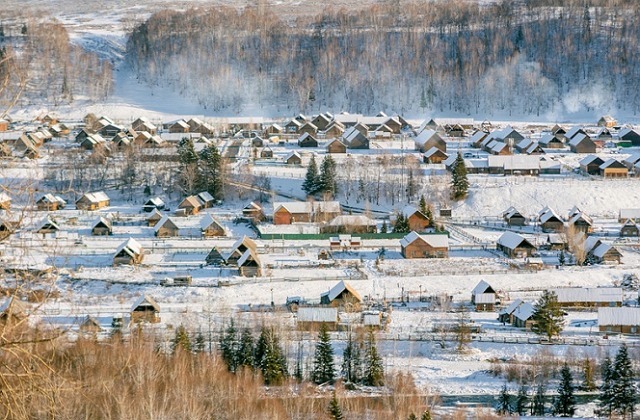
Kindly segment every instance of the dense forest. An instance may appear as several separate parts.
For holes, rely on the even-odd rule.
[[[13,17],[8,18],[0,16],[0,115],[13,105],[27,105],[31,103],[46,103],[50,105],[69,103],[79,96],[84,96],[94,100],[105,99],[111,91],[113,80],[111,63],[100,59],[96,54],[86,51],[82,47],[72,44],[66,29],[62,24],[54,20],[38,20],[26,17]]]
[[[158,12],[134,29],[128,40],[127,59],[139,78],[153,85],[168,85],[181,94],[214,111],[240,112],[250,106],[275,107],[282,112],[290,111],[345,110],[368,113],[382,109],[405,113],[429,111],[478,115],[557,115],[561,113],[624,110],[637,113],[640,109],[638,41],[640,37],[640,4],[627,0],[574,1],[529,0],[518,3],[506,1],[486,5],[457,1],[426,3],[387,2],[356,11],[326,8],[316,15],[291,19],[273,14],[264,2],[242,9],[220,7]]]

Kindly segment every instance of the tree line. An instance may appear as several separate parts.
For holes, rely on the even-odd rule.
[[[127,60],[139,77],[152,84],[165,83],[209,109],[240,111],[250,103],[265,107],[275,104],[280,112],[328,109],[356,111],[366,113],[384,109],[403,113],[433,111],[488,115],[494,113],[539,115],[551,112],[607,110],[613,100],[623,97],[615,106],[634,112],[640,111],[640,92],[636,89],[640,69],[636,52],[640,35],[640,4],[630,1],[574,1],[530,0],[521,3],[504,1],[480,5],[475,2],[387,3],[356,10],[326,8],[319,14],[286,21],[262,7],[197,9],[158,12],[133,30],[127,42]]]

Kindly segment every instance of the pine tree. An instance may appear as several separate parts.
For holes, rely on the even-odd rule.
[[[323,323],[320,329],[316,346],[313,371],[312,372],[312,381],[317,384],[332,383],[335,378],[335,373],[333,355],[333,350],[326,324]]]
[[[343,352],[342,375],[346,382],[351,383],[360,383],[362,374],[361,376],[362,362],[360,344],[352,338],[354,337],[349,333],[344,351]]]
[[[238,364],[238,344],[237,331],[235,327],[233,319],[231,319],[230,323],[222,335],[220,343],[221,356],[227,367],[230,372],[235,372]]]
[[[174,354],[179,349],[186,352],[190,353],[192,350],[191,341],[188,333],[186,329],[182,324],[175,330],[175,335],[172,341],[172,350]]]
[[[525,385],[521,385],[518,392],[516,399],[516,411],[520,416],[524,416],[526,414],[528,401],[529,400],[527,387]]]
[[[253,336],[251,332],[248,328],[244,328],[242,332],[239,345],[237,352],[236,362],[238,368],[243,367],[247,367],[252,368],[254,365],[254,341]]]
[[[421,420],[432,420],[432,418],[431,413],[429,409],[428,409],[424,411],[421,417]]]
[[[538,416],[544,416],[545,412],[545,395],[546,391],[544,385],[545,384],[539,384],[536,391],[531,407],[531,415]]]
[[[303,191],[308,195],[314,195],[319,189],[320,179],[317,165],[315,159],[315,155],[312,155],[308,166],[306,174],[305,179],[302,186]]]
[[[587,357],[583,362],[582,371],[583,380],[582,385],[582,390],[590,392],[598,389],[595,383],[594,372],[594,364],[592,360]]]
[[[575,411],[575,407],[576,403],[574,395],[573,378],[569,366],[565,363],[561,371],[561,380],[557,391],[558,395],[554,405],[554,414],[564,417],[572,417]]]
[[[566,262],[566,257],[564,251],[565,250],[561,250],[558,256],[558,261],[560,266],[564,266]]]
[[[433,211],[432,206],[429,204],[426,209],[425,215],[429,221],[429,226],[434,226],[434,222]]]
[[[451,192],[451,198],[454,200],[459,200],[463,199],[467,196],[469,185],[466,168],[461,154],[459,152],[453,165],[452,175]]]
[[[427,210],[427,205],[426,200],[423,194],[420,196],[419,203],[419,208],[420,212],[426,216]]]
[[[332,196],[336,195],[338,191],[337,184],[337,177],[336,164],[331,155],[326,155],[322,162],[321,167],[321,171],[319,179],[319,192]]]
[[[194,340],[194,343],[193,348],[196,353],[200,353],[204,352],[206,340],[203,334],[199,331],[196,336]]]
[[[396,216],[396,219],[393,230],[394,233],[408,233],[410,232],[410,228],[408,220],[404,215],[402,212],[398,212]]]
[[[602,383],[600,388],[599,401],[600,415],[610,416],[612,412],[615,395],[614,381],[613,368],[611,359],[607,356],[603,362],[601,368],[601,375]]]
[[[263,327],[256,347],[256,351],[255,362],[261,371],[266,385],[279,385],[288,375],[286,359],[284,353],[280,347],[278,337],[273,328],[269,328]]]
[[[329,406],[328,412],[330,419],[335,420],[344,420],[344,416],[336,396],[335,392],[334,392],[331,400]]]
[[[385,220],[384,222],[383,220],[383,224],[382,224],[380,229],[380,233],[387,233],[388,231],[388,227]]]
[[[508,389],[506,384],[504,384],[501,390],[499,397],[498,405],[496,410],[499,414],[504,415],[512,413],[511,402],[511,396]]]
[[[540,335],[545,335],[550,339],[555,336],[557,336],[562,332],[564,323],[563,312],[557,300],[557,296],[554,292],[544,291],[542,296],[535,305],[532,317],[534,323],[531,330]]]
[[[378,352],[374,334],[373,331],[369,331],[366,346],[365,363],[364,378],[363,384],[369,386],[382,386],[384,383],[384,371],[381,357]]]
[[[627,346],[623,343],[616,355],[612,370],[613,388],[613,394],[612,407],[614,411],[620,414],[624,417],[628,414],[633,415],[635,404],[637,397],[637,391],[634,380],[633,368],[628,353]]]
[[[183,138],[178,145],[177,151],[180,164],[180,171],[179,176],[180,186],[184,193],[189,194],[195,193],[201,187],[200,173],[198,167],[198,155],[196,151],[192,140],[187,138]]]
[[[203,188],[211,194],[216,200],[222,200],[224,196],[224,185],[223,160],[217,148],[214,144],[210,144],[201,151],[199,156],[201,169],[200,174],[200,179]]]

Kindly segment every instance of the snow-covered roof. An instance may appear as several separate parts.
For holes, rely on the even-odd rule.
[[[449,156],[446,153],[439,149],[434,146],[435,147],[432,147],[423,154],[424,157],[428,159],[430,157],[437,154],[441,154],[445,156]]]
[[[571,139],[579,133],[585,131],[579,126],[574,126],[566,132],[565,137],[566,138]]]
[[[612,245],[604,243],[601,243],[594,249],[591,252],[595,257],[599,258],[603,258],[610,250],[615,249]]]
[[[274,213],[278,211],[280,208],[284,208],[286,210],[290,213],[295,214],[299,214],[303,213],[308,214],[312,212],[312,202],[273,202]]]
[[[442,141],[441,137],[440,136],[435,130],[429,129],[423,131],[415,137],[414,141],[419,147],[424,146],[427,142],[433,138],[437,141]]]
[[[509,249],[514,249],[518,247],[522,242],[526,242],[532,244],[522,236],[514,232],[506,231],[500,237],[497,242],[500,245]]]
[[[593,225],[593,221],[590,216],[584,213],[579,211],[572,216],[571,217],[568,222],[570,226],[574,224],[581,219],[589,225]]]
[[[114,255],[118,255],[122,251],[126,252],[129,255],[133,257],[142,253],[142,247],[134,238],[129,238],[128,240],[119,245]]]
[[[209,202],[213,202],[214,200],[214,198],[209,192],[205,191],[204,191],[197,194],[197,198],[206,203]]]
[[[595,155],[588,155],[579,161],[580,166],[586,166],[593,163],[600,165],[604,162],[601,158]]]
[[[337,308],[319,307],[298,307],[297,318],[298,322],[331,322],[333,323],[338,321],[338,312]]]
[[[344,281],[340,281],[327,292],[321,294],[322,297],[327,296],[330,303],[337,298],[342,292],[346,290],[350,292],[358,301],[362,301],[360,294],[347,283]]]
[[[300,159],[301,159],[301,155],[296,151],[292,151],[286,155],[285,160],[286,161],[295,156]]]
[[[222,226],[218,221],[214,219],[212,215],[208,214],[204,214],[206,215],[200,220],[200,228],[204,230],[208,228],[212,225],[214,225],[224,230]]]
[[[547,206],[545,206],[539,213],[539,214],[538,218],[541,223],[544,223],[555,217],[557,220],[562,221],[562,219],[554,210]]]
[[[97,203],[110,200],[106,193],[102,191],[97,191],[99,192],[93,192],[85,193],[83,197],[84,197],[93,203]]]
[[[640,161],[640,153],[635,153],[633,154],[632,154],[623,160],[623,163],[633,165]]]
[[[260,264],[259,259],[257,255],[253,249],[249,247],[244,252],[237,262],[238,266],[241,266],[245,264],[251,257],[258,265]]]
[[[60,229],[59,225],[49,216],[47,216],[42,219],[35,225],[35,229],[38,230],[42,229],[47,226],[51,229],[58,230]]]
[[[412,231],[402,238],[400,241],[401,246],[405,247],[417,240],[421,240],[428,244],[434,248],[448,248],[448,235],[438,234],[420,235],[414,231]]]
[[[475,287],[472,291],[472,295],[475,295],[484,293],[489,289],[493,289],[486,281],[482,280],[475,286]]]
[[[543,134],[539,140],[539,144],[546,146],[550,143],[553,142],[562,142],[555,134],[551,133],[545,133],[547,134]]]
[[[623,292],[622,288],[614,287],[585,288],[579,287],[573,287],[571,288],[563,288],[551,289],[550,291],[555,293],[557,295],[559,303],[572,302],[600,302],[604,303],[609,302],[623,302]]]
[[[502,309],[499,313],[500,315],[505,314],[511,314],[523,303],[525,303],[520,299],[516,299],[510,303],[506,308]]]
[[[479,130],[481,131],[476,131],[469,139],[471,144],[472,143],[477,143],[483,140],[488,134],[489,133]]]
[[[617,326],[640,326],[640,307],[602,307],[598,309],[598,324],[602,326],[610,325]]]
[[[502,168],[506,170],[534,170],[540,168],[540,156],[524,155],[517,155],[501,156],[491,155],[487,157],[487,165],[491,168]]]
[[[524,216],[514,207],[512,206],[503,212],[502,217],[507,220],[510,219],[515,216]]]
[[[610,167],[617,168],[626,168],[622,163],[613,158],[609,158],[608,160],[601,164],[599,168],[601,169],[605,169]]]
[[[519,320],[526,321],[531,318],[535,311],[534,307],[531,303],[527,302],[522,302],[513,312],[513,316]]]
[[[154,232],[159,232],[162,228],[169,227],[178,229],[176,222],[167,215],[166,214],[162,216],[162,217],[156,224],[154,227]]]
[[[111,222],[109,219],[102,216],[99,216],[94,222],[92,225],[92,228],[95,228],[97,225],[102,224],[103,224],[104,226],[111,227]]]
[[[587,135],[583,133],[578,133],[573,137],[572,137],[569,143],[572,146],[576,146],[583,142],[584,141],[590,141],[590,137]]]
[[[133,304],[130,310],[132,312],[137,308],[141,306],[152,306],[155,311],[160,312],[160,308],[156,301],[154,299],[147,295],[143,295],[138,298]]]

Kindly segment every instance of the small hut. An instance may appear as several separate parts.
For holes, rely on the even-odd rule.
[[[159,315],[160,309],[159,305],[155,301],[154,299],[146,295],[143,295],[133,304],[130,311],[131,321],[133,323],[159,323],[160,319]]]

